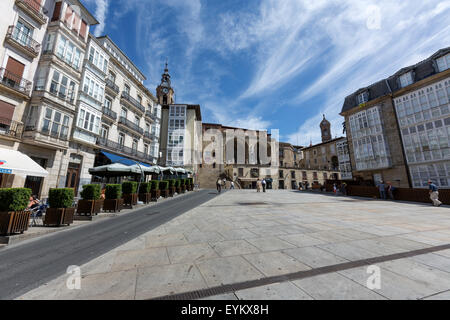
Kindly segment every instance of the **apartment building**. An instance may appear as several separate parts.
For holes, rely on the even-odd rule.
[[[388,79],[393,92],[392,97],[399,128],[406,165],[410,175],[412,187],[417,188],[428,188],[427,182],[429,178],[441,188],[450,188],[450,112],[449,108],[450,96],[450,47],[440,50],[428,58],[414,65],[402,69]]]
[[[155,96],[144,86],[145,76],[116,44],[107,36],[96,38],[103,51],[109,55],[109,62],[105,78],[105,94],[101,120],[100,133],[97,143],[98,148],[95,162],[95,166],[109,163],[116,156],[130,159],[124,162],[132,164],[138,162],[148,165],[157,163],[159,156],[159,141],[162,109]]]

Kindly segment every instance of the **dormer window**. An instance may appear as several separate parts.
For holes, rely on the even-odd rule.
[[[438,67],[438,71],[441,72],[442,72],[450,68],[450,53],[437,59],[436,62]]]
[[[413,83],[412,73],[411,71],[404,74],[399,77],[401,88],[403,88]]]
[[[369,98],[369,95],[367,91],[366,91],[362,93],[360,93],[357,97],[357,101],[358,105],[368,102]]]

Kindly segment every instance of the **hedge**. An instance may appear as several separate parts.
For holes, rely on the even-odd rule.
[[[181,184],[180,180],[175,180],[175,187],[177,187],[177,188],[181,186]]]
[[[151,190],[159,190],[160,188],[160,181],[156,180],[152,180],[151,183]]]
[[[27,188],[2,188],[0,191],[0,212],[21,211],[25,210],[28,206],[30,199],[32,190]]]
[[[106,185],[105,194],[105,199],[111,200],[120,199],[122,195],[122,185],[118,184],[108,184],[110,185]]]
[[[123,194],[136,194],[137,192],[138,183],[133,181],[130,181],[122,183],[122,190]]]
[[[140,184],[139,193],[142,194],[146,194],[150,193],[150,191],[152,187],[152,183],[150,182],[144,182]]]
[[[185,179],[181,179],[177,180],[180,181],[180,185],[183,186],[185,185]]]
[[[71,208],[73,204],[74,198],[74,189],[72,188],[55,188],[49,190],[49,196],[48,201],[51,209],[52,208]]]
[[[188,181],[190,185],[193,185],[193,178],[188,178]]]
[[[97,184],[89,184],[87,185],[83,185],[83,189],[80,194],[83,200],[99,200],[101,197],[101,185]]]
[[[174,179],[168,179],[170,180],[165,180],[169,182],[169,187],[174,187],[175,185],[176,180]]]
[[[160,190],[167,190],[169,186],[169,181],[163,180],[165,181],[161,181],[160,180],[159,185]]]

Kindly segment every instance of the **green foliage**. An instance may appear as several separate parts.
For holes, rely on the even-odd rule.
[[[175,185],[176,180],[174,179],[168,179],[170,180],[165,180],[169,182],[169,187],[174,187]]]
[[[86,185],[83,185],[83,189],[81,193],[81,196],[83,200],[99,200],[101,196],[101,185],[97,184],[90,184]]]
[[[141,194],[145,194],[150,193],[150,191],[152,187],[152,182],[144,182],[140,184],[139,193]]]
[[[180,183],[180,186],[184,186],[185,184],[185,179],[179,179]]]
[[[182,185],[181,184],[180,180],[175,180],[175,187],[178,188]]]
[[[112,200],[116,199],[120,199],[122,195],[122,185],[118,184],[108,184],[110,185],[106,185],[105,195],[105,199]]]
[[[151,190],[159,190],[160,188],[160,181],[156,180],[152,180],[151,183]]]
[[[28,206],[31,195],[31,189],[25,188],[2,188],[0,191],[0,212],[19,211],[25,210]]]
[[[188,178],[188,184],[193,185],[193,178]]]
[[[169,181],[163,180],[165,181],[161,181],[160,180],[159,185],[160,190],[167,190],[169,186]]]
[[[55,188],[49,190],[49,197],[48,201],[51,208],[71,208],[73,204],[74,198],[74,189],[72,188]]]
[[[122,185],[122,190],[123,194],[136,194],[137,192],[138,183],[134,181],[129,181],[127,182],[123,182]]]

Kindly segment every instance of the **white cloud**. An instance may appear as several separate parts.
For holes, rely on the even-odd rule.
[[[99,25],[96,26],[94,34],[98,37],[99,36],[103,35],[104,30],[106,26],[106,19],[108,11],[109,4],[109,0],[96,0],[95,3],[96,3],[96,7],[95,16],[99,22]]]

